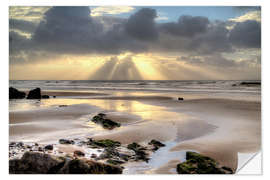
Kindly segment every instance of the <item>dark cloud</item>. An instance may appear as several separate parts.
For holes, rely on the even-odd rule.
[[[157,14],[155,10],[153,9],[147,8],[143,8],[134,14],[130,16],[125,26],[127,33],[131,36],[137,39],[144,40],[156,40],[158,37],[158,33],[154,19],[157,17]]]
[[[259,22],[252,20],[248,20],[246,21],[237,23],[233,29],[231,30],[229,38],[232,43],[236,46],[247,48],[260,48],[261,46],[261,25]]]
[[[14,31],[10,31],[9,34],[9,50],[10,54],[16,54],[20,53],[21,50],[26,49],[30,49],[32,48],[31,44],[32,44],[31,40],[26,38],[26,37],[21,35],[18,33]]]
[[[189,16],[181,16],[178,21],[178,23],[165,23],[161,25],[161,30],[165,32],[166,33],[173,34],[171,35],[184,36],[191,37],[199,33],[203,33],[206,32],[208,26],[210,22],[209,22],[208,18],[204,17],[196,16],[197,17]]]
[[[29,21],[21,20],[13,19],[9,19],[9,29],[12,30],[19,30],[23,32],[29,33],[33,33],[37,27],[37,24]]]
[[[192,56],[194,55],[186,56],[182,56],[177,59],[178,61],[182,61],[189,64],[193,64],[203,66],[223,67],[230,67],[237,66],[237,64],[234,60],[230,59],[228,59],[224,57],[220,54],[218,53],[214,53],[214,54],[202,56]]]
[[[223,58],[219,53],[228,52],[233,52],[233,47],[249,48],[252,47],[260,48],[261,26],[259,22],[253,21],[248,21],[237,23],[231,31],[226,28],[229,22],[209,22],[208,18],[204,17],[181,16],[177,23],[169,23],[157,24],[154,20],[157,15],[155,9],[145,8],[141,9],[127,19],[114,17],[91,17],[90,9],[87,7],[52,7],[44,14],[43,19],[38,25],[23,21],[10,19],[10,56],[11,61],[18,58],[21,54],[25,59],[29,57],[31,59],[41,59],[45,52],[52,55],[71,54],[93,54],[93,53],[114,55],[126,52],[132,52],[137,53],[150,51],[153,52],[178,53],[188,54],[191,56],[201,56],[209,58],[208,63],[214,65],[214,59],[222,59],[216,61],[219,63],[224,60],[224,65],[235,65]],[[24,32],[32,32],[32,38],[28,39],[11,29],[18,29]],[[134,67],[131,62],[122,67]],[[133,75],[139,78],[135,71],[132,71]],[[110,67],[115,61],[112,60]]]
[[[228,39],[229,30],[226,28],[226,24],[225,23],[217,22],[215,23],[213,23],[208,27],[206,32],[195,37],[192,41],[190,48],[195,49],[196,49],[199,54],[209,54],[219,52],[231,52],[232,50],[231,44],[230,43]]]

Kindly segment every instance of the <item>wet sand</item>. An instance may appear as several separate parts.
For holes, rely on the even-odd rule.
[[[174,145],[162,154],[173,154],[169,160],[150,170],[150,173],[173,173],[172,169],[175,168],[175,164],[179,161],[182,151],[189,150],[193,150],[209,156],[217,160],[220,164],[231,167],[235,170],[237,167],[237,153],[254,152],[260,150],[261,144],[261,105],[260,101],[253,101],[209,98],[177,100],[178,94],[173,94],[167,97],[163,94],[145,95],[134,95],[126,94],[101,96],[102,93],[91,97],[85,97],[81,93],[73,92],[70,94],[58,92],[58,96],[76,96],[79,98],[67,99],[55,99],[41,100],[43,103],[40,108],[32,109],[31,108],[21,111],[10,111],[10,141],[27,141],[35,139],[40,142],[54,142],[63,137],[72,137],[77,136],[92,137],[96,139],[102,139],[107,138],[119,141],[124,144],[135,142],[142,143],[148,142],[152,139],[156,139],[163,142],[174,142]],[[122,124],[121,127],[111,131],[105,130],[93,123],[89,122],[89,119],[99,112],[103,112],[107,114],[109,118]],[[142,172],[147,173],[149,166]],[[66,107],[59,107],[59,105],[69,105]]]

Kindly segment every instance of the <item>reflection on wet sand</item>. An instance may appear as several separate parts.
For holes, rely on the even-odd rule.
[[[151,94],[140,96],[140,93],[129,93],[115,92],[114,96],[98,97],[81,97],[46,99],[40,101],[30,100],[24,100],[10,101],[10,132],[10,141],[24,141],[55,142],[64,137],[93,137],[96,139],[102,139],[106,138],[119,141],[124,144],[135,142],[146,143],[153,139],[165,142],[173,142],[173,146],[167,146],[164,150],[156,153],[163,157],[170,154],[171,158],[164,159],[156,157],[156,161],[153,160],[153,164],[141,170],[145,173],[154,173],[163,172],[170,173],[171,167],[183,157],[183,151],[187,149],[195,150],[214,158],[222,164],[235,168],[237,167],[237,153],[245,151],[257,151],[260,147],[260,115],[259,102],[252,102],[247,105],[246,102],[225,100],[210,100],[206,99],[196,100],[187,100],[180,102],[164,96]],[[121,127],[113,130],[105,130],[100,126],[89,121],[94,115],[101,112],[107,114],[108,118],[121,123]],[[128,169],[137,173],[140,169]]]

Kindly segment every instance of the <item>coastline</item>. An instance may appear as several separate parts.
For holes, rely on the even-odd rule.
[[[42,143],[51,143],[55,142],[62,137],[92,137],[96,139],[110,139],[118,141],[125,145],[133,142],[144,143],[152,139],[157,139],[165,143],[174,142],[173,146],[166,150],[165,155],[173,154],[171,158],[165,162],[154,163],[154,165],[146,168],[140,173],[173,173],[171,170],[185,150],[193,150],[214,158],[221,164],[231,167],[235,171],[237,167],[237,152],[257,152],[260,148],[260,101],[254,101],[208,98],[189,98],[182,101],[176,100],[179,94],[170,92],[171,96],[165,96],[164,93],[133,93],[119,93],[115,96],[104,92],[96,93],[88,92],[90,93],[73,92],[69,94],[66,92],[57,91],[58,97],[41,100],[38,108],[33,108],[29,107],[22,111],[15,110],[10,112],[10,141],[22,141],[27,142],[36,141]],[[88,122],[98,112],[105,112],[109,118],[122,124],[121,128],[111,131],[105,131],[100,127]],[[41,92],[48,94],[49,90]],[[61,105],[68,105],[65,107],[58,107]],[[39,138],[30,138],[39,136]],[[135,168],[135,173],[138,173]],[[52,93],[51,96],[56,95]],[[68,95],[72,96],[70,99]]]

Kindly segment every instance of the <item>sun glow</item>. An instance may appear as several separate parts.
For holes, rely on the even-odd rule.
[[[180,79],[184,80],[204,78],[205,79],[212,79],[217,78],[222,79],[227,78],[220,75],[216,70],[209,68],[206,69],[197,65],[190,64],[177,60],[177,56],[165,56],[149,53],[141,54],[123,53],[117,56],[63,56],[56,60],[44,61],[42,60],[38,61],[34,64],[29,63],[22,66],[18,65],[10,66],[10,79],[20,79],[24,77],[23,79],[42,79],[46,80],[51,79],[84,80],[84,79],[97,80],[157,80]]]

